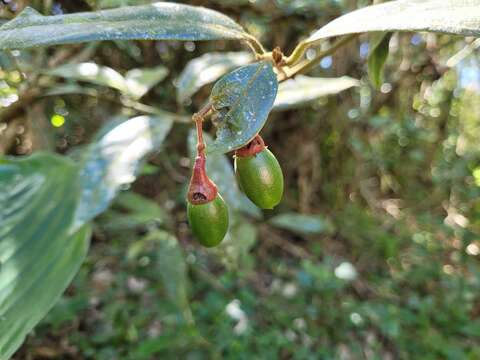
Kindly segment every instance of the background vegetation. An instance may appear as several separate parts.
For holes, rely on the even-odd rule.
[[[349,76],[360,80],[360,86],[320,99],[301,108],[273,112],[261,135],[282,164],[286,182],[285,200],[273,211],[239,215],[224,245],[215,250],[202,249],[192,237],[186,221],[185,188],[190,176],[189,123],[176,121],[163,145],[163,150],[149,158],[136,182],[122,193],[108,211],[96,219],[89,255],[72,285],[15,356],[15,359],[143,359],[166,358],[211,359],[480,359],[480,147],[480,82],[478,40],[437,34],[396,33],[390,40],[384,78],[377,90],[368,79],[369,37],[361,36],[322,61],[310,74],[325,77]],[[20,91],[39,92],[20,71],[53,68],[66,63],[91,62],[112,68],[123,74],[134,68],[156,68],[164,79],[142,98],[142,102],[179,115],[188,115],[202,107],[212,86],[203,86],[191,101],[177,102],[178,79],[188,62],[208,52],[246,51],[238,43],[218,41],[212,42],[113,41],[24,51],[8,56],[0,53],[0,105],[9,111],[0,112],[0,153],[11,155],[25,155],[44,149],[75,157],[113,117],[136,115],[135,104],[116,90],[55,74],[41,74],[40,82],[61,94],[23,102],[24,113],[14,108]],[[349,0],[202,0],[183,2],[213,8],[233,17],[270,49],[279,45],[288,55],[299,39],[333,18],[372,2]],[[58,14],[149,2],[123,0],[45,1],[28,2],[40,12]],[[231,182],[224,159],[216,159],[215,176]],[[0,13],[5,19],[13,15],[5,8]],[[19,11],[27,3],[16,2]],[[66,87],[78,89],[69,94]]]

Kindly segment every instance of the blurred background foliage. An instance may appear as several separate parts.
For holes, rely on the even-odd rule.
[[[223,156],[210,159],[210,174],[225,192],[235,217],[226,242],[215,251],[199,248],[187,225],[184,197],[191,169],[187,140],[192,126],[181,120],[202,106],[212,87],[199,80],[200,90],[189,100],[178,102],[177,88],[180,75],[190,61],[210,52],[246,51],[239,44],[228,42],[183,43],[154,41],[104,42],[0,54],[0,107],[6,108],[0,119],[0,154],[25,155],[42,149],[75,156],[115,114],[130,118],[139,113],[136,98],[142,97],[142,103],[179,115],[163,145],[163,150],[149,158],[133,186],[120,194],[113,206],[96,220],[90,254],[69,289],[18,352],[15,359],[152,359],[161,358],[212,359],[480,359],[480,100],[479,43],[473,39],[441,35],[404,33],[391,36],[383,81],[377,90],[368,79],[369,36],[361,36],[324,60],[310,75],[325,77],[350,76],[360,80],[360,86],[312,102],[302,108],[273,112],[262,135],[283,166],[286,183],[285,200],[273,211],[257,212],[232,184],[231,159]],[[280,46],[288,55],[298,40],[333,18],[372,2],[367,0],[197,0],[183,2],[213,8],[234,18],[268,47]],[[0,10],[3,20],[28,4],[47,15],[151,2],[136,0],[16,1],[14,8]],[[74,76],[65,64],[88,62],[116,70],[122,81],[106,84],[100,75],[93,80]],[[152,71],[143,79],[128,71],[146,68]],[[156,85],[148,93],[141,87],[154,77]],[[128,87],[128,74],[138,82]],[[21,76],[32,71],[36,76]]]

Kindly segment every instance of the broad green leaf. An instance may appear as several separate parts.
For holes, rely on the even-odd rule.
[[[359,85],[359,81],[355,79],[346,76],[338,78],[316,78],[299,75],[296,78],[288,80],[280,84],[274,106],[274,110],[283,110],[298,107],[324,96],[336,94],[349,88]]]
[[[333,232],[333,226],[330,221],[323,217],[318,215],[306,215],[295,213],[285,213],[280,215],[279,215],[272,218],[268,221],[274,226],[304,235],[314,234],[329,233]]]
[[[217,128],[217,137],[213,144],[207,148],[207,153],[225,153],[241,147],[249,142],[263,127],[271,110],[277,94],[278,82],[271,63],[267,61],[264,61],[242,67],[224,76],[214,85],[210,97],[210,101],[218,112],[215,124]]]
[[[8,359],[22,343],[25,337],[46,314],[67,287],[85,257],[89,245],[90,229],[86,225],[73,234],[71,227],[79,193],[77,167],[67,159],[45,154],[39,154],[19,160],[8,159],[0,162],[0,185],[2,190],[0,194],[0,360]]]
[[[371,35],[370,44],[370,49],[371,49],[368,60],[368,68],[370,79],[372,83],[376,88],[380,88],[383,81],[383,69],[386,61],[388,57],[389,49],[389,44],[392,33],[375,33]]]
[[[82,192],[75,218],[75,226],[80,226],[89,221],[106,209],[120,189],[134,181],[137,172],[144,158],[153,151],[158,150],[171,128],[173,120],[169,117],[139,116],[121,123],[113,128],[107,124],[108,131],[100,131],[100,136],[88,147],[81,162],[80,181]]]
[[[177,103],[183,103],[187,100],[199,89],[203,86],[216,80],[227,72],[234,68],[247,64],[253,60],[253,56],[248,52],[231,52],[227,53],[208,53],[190,61],[186,66],[178,78],[177,93]]]
[[[480,36],[480,0],[397,0],[375,5],[368,6],[344,15],[332,21],[311,35],[305,42],[314,43],[325,38],[342,35],[367,32],[417,31],[427,31],[445,33],[467,36]]]
[[[43,16],[31,8],[27,8],[14,19],[0,27],[0,49],[20,49],[38,46],[54,45],[107,40],[175,40],[186,41],[232,39],[243,39],[247,36],[242,27],[228,17],[218,12],[206,8],[165,2],[157,2],[150,5],[143,5],[91,12],[52,16]]]
[[[241,211],[257,218],[261,216],[261,211],[239,190],[232,166],[226,155],[216,153],[216,154],[207,154],[207,162],[206,164],[208,176],[215,182],[218,187],[219,191],[224,198],[228,205],[230,210]],[[196,135],[193,129],[188,136],[188,145],[190,156],[192,163],[196,155]],[[204,139],[208,147],[213,142],[210,136],[204,133]]]
[[[155,85],[166,77],[168,70],[162,66],[150,69],[134,69],[128,72],[125,77],[110,67],[102,66],[90,62],[88,63],[66,64],[45,72],[49,75],[62,77],[68,79],[73,79],[92,83],[113,88],[134,99],[139,99],[144,95]]]

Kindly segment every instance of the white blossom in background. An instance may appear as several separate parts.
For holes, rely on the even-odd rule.
[[[236,335],[240,335],[244,333],[248,328],[248,319],[245,313],[241,308],[241,303],[238,299],[234,299],[226,306],[225,310],[228,315],[233,319],[237,321],[237,323],[234,327],[234,332]]]
[[[354,280],[357,276],[357,272],[355,268],[351,263],[347,262],[342,262],[340,265],[335,268],[334,273],[336,277],[343,280],[350,281]]]

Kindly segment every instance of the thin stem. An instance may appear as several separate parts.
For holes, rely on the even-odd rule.
[[[247,34],[245,39],[247,43],[255,54],[256,55],[262,55],[266,53],[266,52],[262,44],[253,36],[249,34]]]
[[[306,59],[291,67],[287,72],[288,78],[292,77],[298,73],[303,73],[307,72],[320,63],[322,59],[334,53],[339,49],[354,39],[358,36],[358,34],[354,34],[345,37],[338,41],[332,46],[328,49],[319,53],[316,57],[310,60]]]
[[[202,155],[204,154],[205,146],[206,148],[203,138],[203,130],[202,126],[203,124],[203,120],[202,118],[198,118],[194,121],[196,122],[197,142],[197,155]]]
[[[307,50],[310,46],[311,45],[303,41],[301,41],[295,48],[291,54],[286,58],[285,62],[287,66],[295,65],[303,56]]]
[[[196,123],[197,141],[197,154],[198,156],[203,155],[205,150],[206,146],[203,139],[203,121],[204,119],[213,108],[213,104],[209,101],[205,106],[201,108],[199,112],[193,114],[192,119]]]

